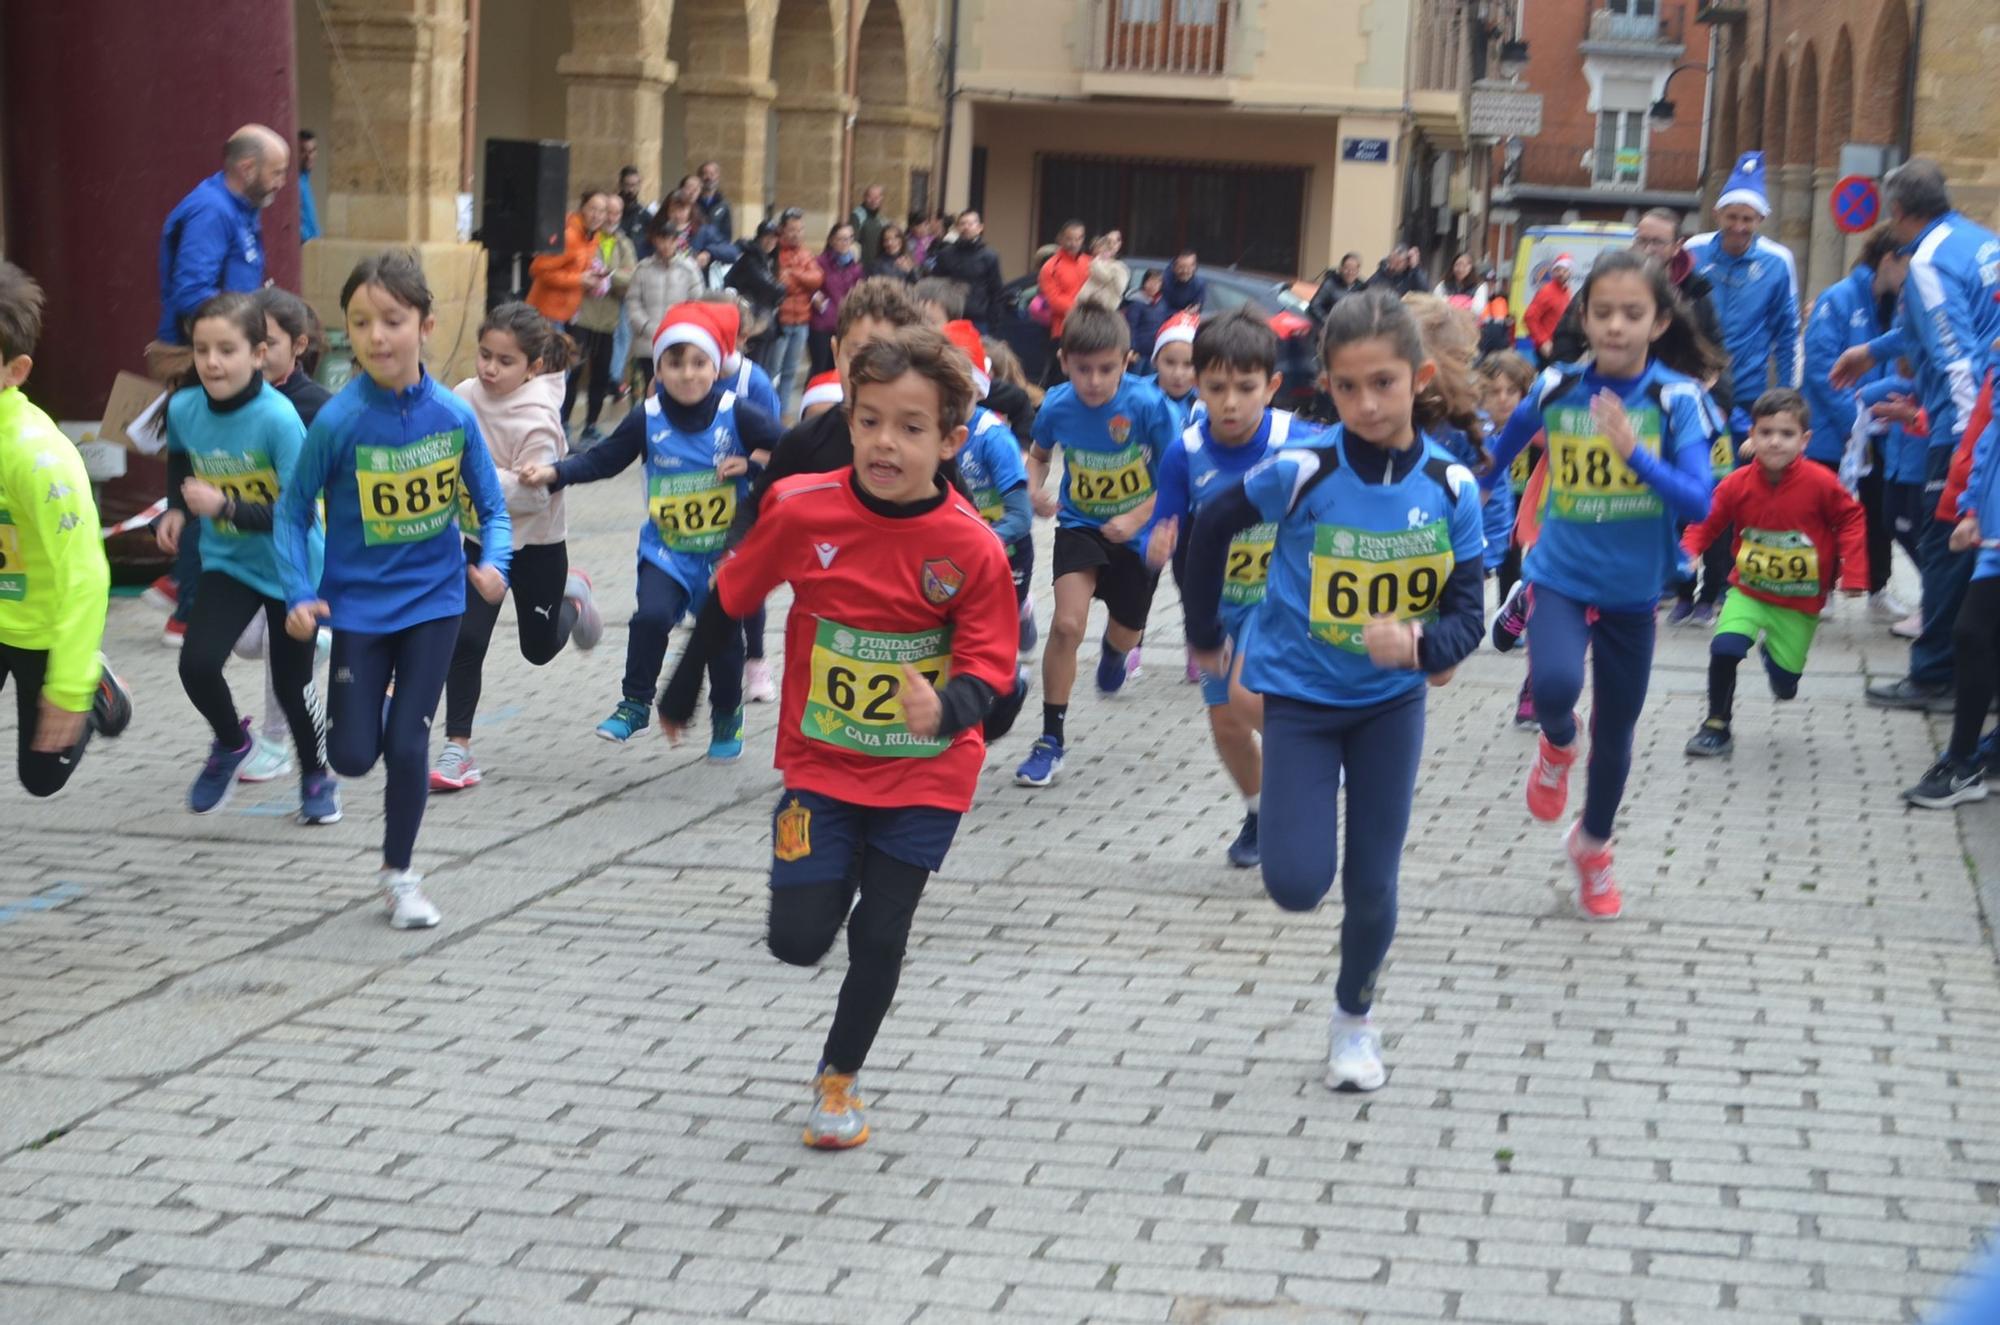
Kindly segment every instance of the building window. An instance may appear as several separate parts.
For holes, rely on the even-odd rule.
[[[1636,188],[1643,185],[1646,135],[1646,113],[1639,110],[1599,112],[1592,178],[1595,184]]]
[[[1123,23],[1158,23],[1162,17],[1162,0],[1118,0],[1118,20]]]
[[[1656,17],[1658,10],[1658,0],[1606,0],[1606,7],[1611,12],[1636,17]]]

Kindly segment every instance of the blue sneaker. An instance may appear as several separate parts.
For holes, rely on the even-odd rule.
[[[1038,624],[1035,616],[1033,600],[1029,599],[1022,604],[1019,616],[1019,629],[1018,650],[1020,654],[1025,655],[1033,652],[1037,645],[1039,638]]]
[[[1696,603],[1686,618],[1686,624],[1691,627],[1700,628],[1708,628],[1713,626],[1718,614],[1718,604]]]
[[[624,743],[646,731],[651,707],[647,702],[628,698],[621,701],[613,713],[596,728],[596,734],[603,739],[615,743]]]
[[[256,744],[250,733],[250,720],[245,718],[241,720],[241,740],[238,748],[230,751],[219,742],[212,742],[210,752],[203,769],[190,788],[188,798],[189,810],[198,815],[210,814],[224,807],[234,790],[238,768],[255,752]]]
[[[1259,814],[1249,811],[1246,815],[1238,835],[1227,849],[1227,860],[1233,868],[1250,868],[1258,866],[1261,860],[1259,838]]]
[[[1670,626],[1682,626],[1688,624],[1695,610],[1695,604],[1691,598],[1677,598],[1666,616],[1666,624]]]
[[[1016,780],[1019,785],[1034,787],[1049,786],[1063,767],[1064,749],[1061,743],[1045,735],[1035,742],[1028,757],[1016,771]]]
[[[728,763],[739,759],[743,751],[743,710],[739,709],[729,714],[716,713],[712,719],[712,734],[707,757],[711,762]]]
[[[1104,640],[1100,642],[1100,657],[1097,664],[1095,678],[1098,691],[1106,695],[1116,694],[1122,689],[1128,677],[1125,657],[1117,655]]]
[[[302,778],[300,820],[307,825],[327,825],[338,823],[342,817],[338,782],[330,773],[322,771],[316,774],[309,774]]]

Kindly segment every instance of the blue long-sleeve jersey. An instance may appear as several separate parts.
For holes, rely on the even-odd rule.
[[[1804,367],[1801,389],[1809,408],[1811,433],[1806,452],[1807,458],[1837,465],[1852,432],[1857,412],[1857,388],[1843,389],[1834,387],[1828,377],[1840,354],[1852,346],[1868,343],[1885,331],[1877,315],[1873,268],[1858,264],[1847,277],[1826,289],[1815,303],[1804,334]],[[1880,373],[1879,369],[1857,385],[1865,385]]]
[[[1739,435],[1748,435],[1750,408],[1759,394],[1773,386],[1796,386],[1799,381],[1797,350],[1800,326],[1798,285],[1795,260],[1789,249],[1759,234],[1741,256],[1725,252],[1719,234],[1711,232],[1691,238],[1685,246],[1699,272],[1711,283],[1714,302],[1729,359],[1734,403],[1730,425]]]
[[[464,612],[466,562],[458,526],[460,501],[468,499],[480,522],[482,563],[506,575],[511,563],[511,523],[496,472],[472,409],[424,372],[414,386],[393,393],[360,374],[324,405],[309,430],[293,471],[283,477],[274,530],[290,608],[322,598],[329,604],[333,629],[371,634],[388,633]],[[307,540],[322,490],[326,506],[326,567],[316,591],[308,573]]]
[[[1543,372],[1492,445],[1494,464],[1481,484],[1489,488],[1503,481],[1512,458],[1540,431],[1546,430],[1548,475],[1539,510],[1540,536],[1524,561],[1523,579],[1601,608],[1637,610],[1656,602],[1662,585],[1679,561],[1675,539],[1676,522],[1697,522],[1708,514],[1712,484],[1710,448],[1722,425],[1707,394],[1696,381],[1652,361],[1636,378],[1611,378],[1579,365],[1556,365]],[[1591,417],[1591,400],[1604,389],[1619,397],[1639,442],[1629,459],[1622,459]]]
[[[1932,436],[1940,445],[1955,445],[1969,416],[1994,339],[2000,334],[2000,238],[1954,211],[1932,221],[1906,250],[1911,260],[1894,327],[1869,343],[1876,365],[1892,369],[1894,358],[1905,355],[1911,359],[1919,398],[1928,414]]]
[[[1010,427],[997,415],[983,406],[975,406],[968,424],[968,438],[956,457],[959,474],[975,507],[1013,556],[1015,542],[1031,533],[1032,506],[1026,490],[1027,479],[1023,458]]]
[[[162,310],[156,337],[168,344],[187,344],[186,322],[206,299],[225,291],[255,291],[265,284],[265,265],[259,208],[228,190],[223,173],[219,172],[202,181],[170,212],[162,228],[157,264]]]
[[[1910,434],[1901,424],[1891,423],[1878,429],[1885,482],[1921,485],[1925,483],[1930,439]],[[1865,410],[1893,395],[1915,396],[1915,386],[1908,378],[1883,374],[1864,384],[1857,390],[1857,410]]]

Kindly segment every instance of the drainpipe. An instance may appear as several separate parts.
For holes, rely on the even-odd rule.
[[[854,148],[856,119],[858,114],[858,61],[861,0],[849,0],[847,13],[845,95],[854,108],[844,112],[841,173],[841,194],[835,208],[833,223],[837,223],[847,212],[854,190]]]
[[[479,40],[482,0],[466,0],[466,29],[464,65],[462,84],[462,129],[459,192],[470,195],[474,190],[477,143],[476,118],[478,95]]]
[[[941,140],[942,150],[932,206],[933,211],[944,211],[948,187],[955,105],[957,90],[956,76],[959,39],[960,0],[951,0],[949,11],[949,29],[946,53],[944,109]]]
[[[1710,133],[1716,94],[1717,48],[1717,31],[1712,27],[1708,34],[1703,107],[1698,148],[1697,195],[1706,189],[1710,150]]]
[[[1917,78],[1924,27],[1926,0],[1916,0],[1905,79],[1902,113],[1902,125],[1897,144],[1903,158],[1907,161],[1913,149]]]

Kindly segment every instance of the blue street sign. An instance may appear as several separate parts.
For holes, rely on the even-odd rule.
[[[1342,159],[1348,161],[1378,163],[1387,163],[1390,159],[1391,140],[1375,138],[1345,138],[1342,145]]]

